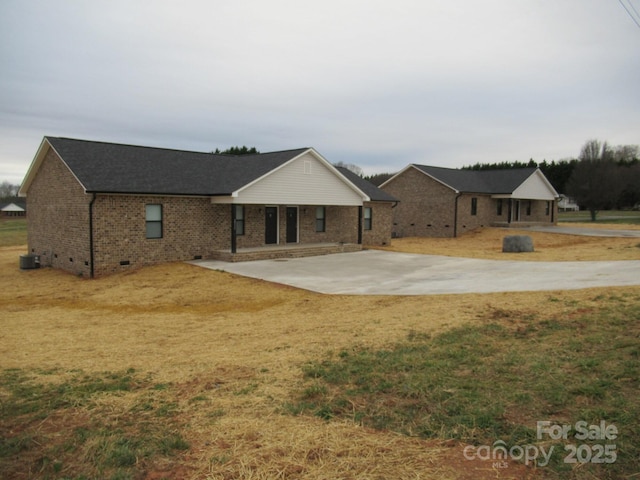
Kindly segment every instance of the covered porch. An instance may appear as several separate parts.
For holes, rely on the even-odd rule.
[[[325,243],[290,244],[272,245],[267,245],[258,247],[236,248],[235,252],[230,249],[219,250],[213,253],[212,259],[221,261],[232,262],[237,262],[261,260],[272,260],[324,255],[339,253],[355,252],[362,250],[362,245],[356,243],[329,242]]]
[[[496,217],[491,223],[492,226],[499,227],[521,227],[535,225],[553,224],[557,223],[557,201],[554,199],[531,199],[515,198],[507,196],[497,196],[492,196],[496,203]]]

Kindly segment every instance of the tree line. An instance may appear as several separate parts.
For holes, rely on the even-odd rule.
[[[602,210],[631,208],[640,204],[640,149],[638,145],[628,145],[610,146],[607,141],[588,140],[583,146],[578,157],[559,160],[536,162],[533,158],[526,162],[519,161],[488,163],[479,163],[461,168],[469,170],[490,170],[532,168],[539,168],[558,193],[567,195],[575,200],[581,208],[591,211],[591,220],[595,220],[598,211]],[[380,185],[393,176],[395,173],[383,173],[363,177],[376,185]]]
[[[0,182],[0,199],[3,200],[11,199],[17,197],[20,186],[7,181]]]
[[[589,210],[594,221],[599,210],[631,208],[640,204],[640,149],[638,145],[627,145],[611,146],[605,141],[593,139],[586,142],[583,146],[578,157],[549,162],[545,160],[539,163],[532,159],[527,162],[518,161],[491,163],[479,163],[461,168],[471,170],[488,170],[530,168],[539,168],[558,193],[567,195],[575,200],[581,208]],[[365,176],[362,169],[356,165],[340,162],[335,165],[345,167],[374,184],[379,186],[394,175],[394,173],[383,173]],[[222,151],[218,149],[210,153],[233,155],[259,154],[255,147],[235,146]],[[0,199],[15,198],[20,186],[5,181],[0,184]]]
[[[462,168],[474,170],[483,170],[537,167],[542,171],[557,192],[568,195],[582,208],[590,211],[591,219],[595,221],[598,210],[603,210],[632,208],[640,203],[640,158],[638,145],[630,145],[610,146],[607,142],[593,139],[584,144],[577,158],[538,163],[531,159],[527,162],[507,162],[487,164],[477,164]]]
[[[581,207],[590,211],[592,221],[596,220],[597,211],[603,210],[629,208],[640,205],[640,162],[638,152],[638,146],[634,145],[614,147],[610,147],[606,141],[590,140],[583,145],[578,160],[566,185],[566,193],[576,201]]]

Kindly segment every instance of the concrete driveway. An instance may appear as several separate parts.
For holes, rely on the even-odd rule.
[[[640,261],[556,262],[528,262],[475,259],[390,252],[374,250],[283,260],[267,260],[235,263],[201,260],[189,262],[195,265],[327,294],[386,295],[416,295],[581,289],[592,287],[640,285]]]

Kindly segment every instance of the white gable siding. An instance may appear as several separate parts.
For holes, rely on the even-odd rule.
[[[539,171],[536,171],[528,178],[515,190],[511,196],[512,198],[538,200],[546,200],[550,201],[555,199],[557,195],[555,191],[543,180],[542,175]]]
[[[253,184],[240,190],[237,197],[233,199],[233,203],[252,204],[323,205],[352,206],[361,206],[364,200],[359,193],[342,180],[321,161],[310,153],[306,153]]]
[[[25,212],[24,208],[21,207],[13,203],[10,203],[1,209],[3,213],[4,212]]]

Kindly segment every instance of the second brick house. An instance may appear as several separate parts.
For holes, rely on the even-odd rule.
[[[463,170],[411,164],[382,184],[380,188],[399,200],[397,207],[393,209],[393,237],[423,236],[430,237],[453,237],[482,226],[522,226],[536,224],[557,224],[557,202],[558,194],[540,170],[536,168],[497,170]]]
[[[40,265],[60,268],[88,278],[122,271],[133,267],[172,261],[213,258],[229,260],[255,259],[259,253],[267,256],[328,253],[361,249],[363,245],[384,244],[390,242],[392,208],[396,202],[392,196],[347,171],[337,169],[312,148],[306,148],[261,154],[235,156],[51,137],[44,137],[22,185],[19,195],[26,196],[29,213],[27,231],[29,253],[40,256]]]

